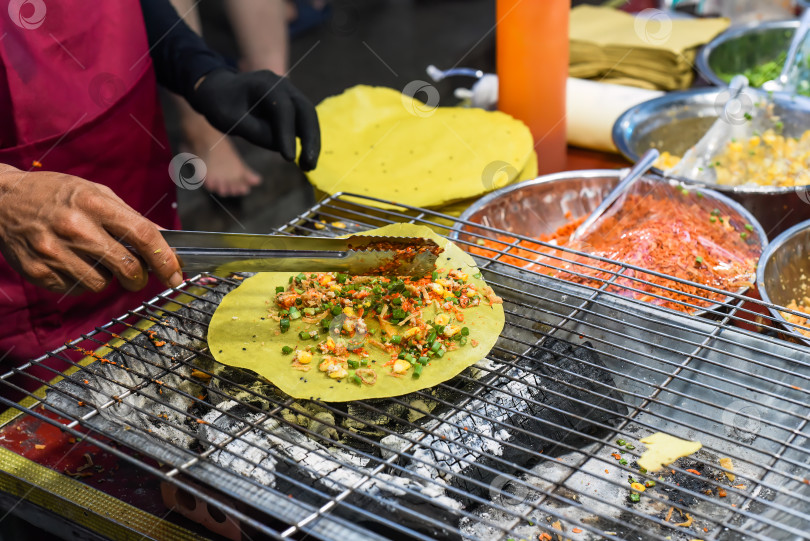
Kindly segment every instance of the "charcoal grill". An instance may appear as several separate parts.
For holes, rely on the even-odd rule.
[[[508,324],[493,351],[476,366],[436,388],[392,399],[340,404],[293,400],[248,372],[216,364],[205,342],[207,323],[223,295],[240,284],[241,276],[215,277],[199,275],[56,350],[0,376],[3,388],[20,390],[18,378],[36,379],[45,389],[18,404],[3,398],[0,402],[93,444],[174,490],[184,491],[220,510],[247,531],[274,539],[574,539],[810,539],[810,351],[767,315],[768,304],[733,293],[731,303],[702,316],[690,316],[637,301],[607,288],[588,288],[498,262],[515,244],[478,263],[487,281],[503,299]],[[382,211],[372,206],[377,200],[350,193],[330,196],[278,232],[284,234],[342,234],[401,221],[436,226],[448,233],[459,221],[436,212],[401,205],[401,211]],[[640,438],[659,431],[703,443],[703,449],[655,474],[639,470]],[[52,356],[74,365],[58,380],[37,379],[31,370]],[[505,232],[480,226],[456,238],[462,247]],[[630,480],[655,482],[632,502]],[[103,348],[79,361],[72,354],[77,348]],[[719,463],[720,458],[732,459],[734,481]],[[762,333],[746,329],[755,318]]]

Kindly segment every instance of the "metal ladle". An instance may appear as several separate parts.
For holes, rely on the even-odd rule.
[[[661,154],[657,149],[649,149],[630,170],[627,174],[608,194],[596,208],[569,237],[569,244],[582,236],[613,203],[635,183],[638,179],[649,171],[653,166]]]

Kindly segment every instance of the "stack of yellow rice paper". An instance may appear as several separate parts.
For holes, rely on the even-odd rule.
[[[503,113],[472,108],[432,107],[417,99],[390,88],[358,85],[320,103],[317,107],[322,133],[323,147],[318,167],[307,175],[319,198],[339,192],[347,192],[434,210],[457,216],[474,201],[489,192],[511,183],[537,177],[537,160],[530,131],[523,123]],[[362,204],[371,204],[382,209],[402,209],[395,205],[359,199]]]

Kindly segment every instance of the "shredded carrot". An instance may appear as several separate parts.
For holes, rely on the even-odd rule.
[[[674,506],[672,506],[670,507],[665,519],[665,522],[669,522],[672,516],[674,508]]]
[[[738,484],[740,485],[734,485],[733,487],[737,489],[741,489],[741,490],[746,488],[747,487],[743,484]]]
[[[622,458],[621,455],[615,452],[613,453],[611,453],[611,455],[614,459],[619,460]]]
[[[562,246],[714,288],[732,292],[751,285],[761,249],[755,235],[749,236],[742,224],[735,224],[739,229],[720,227],[704,203],[690,196],[662,197],[651,193],[643,197],[631,193],[620,210],[608,216],[581,240],[569,245],[570,234],[580,225],[584,218],[568,222],[551,235],[538,236],[537,240]],[[614,278],[619,266],[580,256],[536,243],[502,235],[494,239],[481,239],[476,245],[468,248],[469,252],[491,258],[499,255],[499,262],[526,268],[542,274],[597,288]],[[606,290],[683,312],[692,312],[696,309],[683,304],[706,307],[725,299],[723,294],[708,291],[679,282],[637,271],[624,271]],[[507,254],[502,253],[514,243]]]
[[[722,488],[718,488],[718,496],[722,498],[727,496],[727,494],[726,490]]]
[[[684,470],[686,471],[695,475],[696,475],[700,476],[701,474],[700,472],[694,469],[688,469]]]
[[[573,528],[572,531],[572,533],[581,533],[582,531],[582,529],[578,528]]]

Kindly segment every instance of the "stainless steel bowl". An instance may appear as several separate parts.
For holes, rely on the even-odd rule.
[[[451,232],[450,238],[474,242],[478,237],[469,234],[477,229],[462,222],[478,223],[529,237],[551,234],[571,220],[588,214],[596,208],[603,198],[628,170],[584,170],[552,174],[508,186],[484,196],[469,207],[461,216]],[[753,216],[738,203],[719,193],[711,190],[703,190],[704,197],[741,224],[751,223],[763,249],[767,243],[765,232]],[[718,309],[720,304],[705,309],[708,311]],[[664,181],[652,176],[651,180]],[[746,289],[737,292],[742,296]],[[482,235],[487,232],[478,230]]]
[[[776,59],[782,53],[787,51],[791,40],[799,24],[798,20],[790,20],[758,22],[732,27],[716,37],[701,50],[696,59],[696,66],[699,73],[716,86],[725,86],[730,77],[746,70]]]
[[[770,243],[762,255],[757,268],[757,287],[763,301],[786,307],[793,300],[800,300],[806,296],[810,296],[810,220],[796,225],[785,231]],[[769,308],[771,314],[789,330],[810,345],[810,337],[800,336],[778,311]]]
[[[634,163],[647,149],[654,147],[680,156],[699,140],[717,118],[722,109],[716,103],[722,103],[721,88],[712,87],[672,92],[630,108],[618,118],[613,128],[613,140],[620,152]],[[755,216],[770,237],[774,237],[790,226],[810,218],[810,186],[794,187],[734,186],[710,184],[709,188],[724,194],[739,202]],[[783,133],[787,136],[797,137],[810,128],[810,100],[803,98],[794,99],[784,96],[774,96],[775,110],[784,123]],[[677,177],[679,181],[706,186],[698,181]],[[663,170],[653,169],[657,173],[663,175]]]

